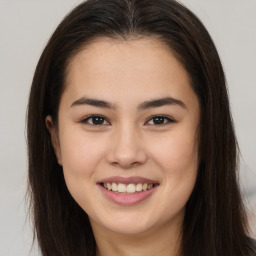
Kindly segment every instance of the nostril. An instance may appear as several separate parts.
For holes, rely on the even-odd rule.
[[[129,144],[124,141],[122,141],[122,139],[117,142],[117,138],[116,137],[111,148],[110,147],[106,154],[106,159],[108,163],[112,164],[114,166],[119,166],[123,168],[131,168],[131,167],[139,165],[146,162],[147,158],[147,155],[142,143],[138,143],[140,142],[134,138],[129,142],[131,144]]]
[[[141,163],[137,161],[133,162],[127,161],[118,161],[120,162],[115,161],[110,163],[115,166],[120,166],[125,169],[128,169],[141,164]]]

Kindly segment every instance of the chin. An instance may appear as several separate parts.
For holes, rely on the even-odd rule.
[[[95,218],[98,220],[94,220],[90,219],[92,226],[96,226],[100,229],[102,228],[108,231],[120,234],[121,235],[137,235],[145,233],[155,228],[159,225],[161,221],[157,221],[151,216],[145,216],[145,213],[142,212],[142,214],[129,212],[124,214],[124,213],[115,214],[115,216],[112,215],[112,218],[108,216],[106,219],[106,216]]]
[[[104,227],[111,231],[115,233],[117,233],[121,235],[138,235],[146,232],[150,230],[150,226],[144,226],[140,224],[134,223],[129,222],[123,223],[118,222],[117,225],[109,225]]]

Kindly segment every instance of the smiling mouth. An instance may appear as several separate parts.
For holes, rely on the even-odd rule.
[[[160,184],[144,183],[129,183],[129,184],[110,182],[107,182],[98,184],[108,190],[118,194],[136,194],[145,191],[150,190],[159,185]]]
[[[135,176],[127,177],[113,176],[98,181],[97,184],[100,189],[105,197],[116,204],[126,206],[131,206],[139,203],[144,201],[148,198],[154,193],[156,193],[157,188],[160,184],[160,182],[156,180],[149,179],[144,177]]]

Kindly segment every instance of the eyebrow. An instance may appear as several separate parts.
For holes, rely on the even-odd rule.
[[[176,105],[181,107],[185,109],[187,109],[185,103],[180,100],[170,97],[164,97],[166,98],[155,99],[147,101],[146,101],[142,103],[138,106],[138,110],[144,110],[150,108],[156,107],[160,107],[166,105]]]
[[[75,101],[71,104],[71,107],[76,106],[83,105],[87,105],[99,107],[103,108],[116,109],[116,106],[113,104],[109,102],[101,100],[90,98],[83,97]]]
[[[143,102],[140,104],[139,104],[137,109],[140,110],[145,110],[150,108],[159,107],[167,105],[176,105],[181,107],[185,109],[187,109],[185,103],[178,99],[176,99],[172,97],[165,97],[163,98],[155,99]],[[71,104],[71,107],[75,106],[88,105],[103,108],[112,109],[116,110],[117,108],[117,106],[116,105],[106,101],[97,99],[83,97],[75,101]]]

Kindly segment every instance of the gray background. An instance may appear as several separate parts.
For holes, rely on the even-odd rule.
[[[27,207],[25,200],[25,194],[27,178],[27,164],[25,134],[25,120],[27,99],[34,70],[39,57],[49,37],[57,25],[69,10],[81,1],[69,0],[51,0],[46,1],[32,0],[0,0],[0,125],[0,241],[0,256],[25,256],[29,255],[32,237],[30,219],[26,217]],[[256,210],[256,79],[256,0],[182,0],[186,5],[197,14],[206,26],[215,42],[223,63],[227,78],[234,121],[242,156],[240,169],[241,177],[241,186],[246,203],[249,209],[248,211],[253,232],[252,236],[256,238],[256,222],[252,215]],[[35,247],[30,255],[39,255]]]

